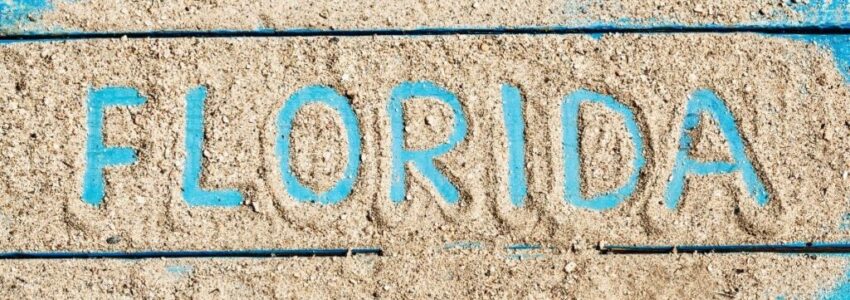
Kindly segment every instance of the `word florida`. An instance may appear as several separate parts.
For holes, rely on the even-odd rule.
[[[283,102],[276,119],[275,152],[286,191],[297,201],[329,205],[341,202],[351,193],[360,168],[361,136],[358,119],[348,99],[331,87],[312,85],[299,89]],[[630,197],[635,191],[645,161],[642,135],[630,108],[609,96],[582,89],[565,95],[561,104],[561,118],[564,167],[564,201],[570,205],[597,211],[612,209]],[[454,93],[431,81],[402,82],[392,89],[387,109],[391,128],[392,173],[389,199],[397,203],[403,201],[406,195],[405,166],[409,164],[427,178],[446,202],[456,204],[460,197],[456,186],[434,165],[434,159],[450,151],[466,138],[468,123],[459,100]],[[740,172],[748,193],[760,205],[765,205],[770,197],[745,153],[745,146],[730,110],[711,90],[701,89],[691,94],[686,105],[686,113],[681,128],[677,155],[665,196],[666,207],[675,209],[681,196],[687,174],[706,176]],[[581,194],[578,114],[582,103],[592,103],[605,106],[622,117],[634,152],[631,173],[625,183],[609,192],[587,198]],[[298,111],[306,105],[321,103],[333,109],[341,118],[347,140],[347,163],[342,177],[327,191],[317,192],[302,184],[293,173],[290,163],[290,143],[293,119]],[[103,121],[105,108],[117,106],[140,106],[147,100],[135,89],[126,87],[106,87],[89,90],[87,101],[87,136],[81,200],[96,207],[103,201],[105,184],[102,172],[106,167],[133,164],[136,160],[135,150],[127,147],[108,147],[103,142]],[[190,90],[186,96],[185,161],[182,178],[182,196],[189,206],[239,206],[243,201],[242,192],[233,189],[207,190],[200,187],[204,130],[204,105],[208,90],[201,86]],[[525,128],[522,96],[518,88],[505,84],[500,87],[508,149],[508,189],[511,203],[518,207],[524,204],[527,191],[525,164]],[[454,122],[447,141],[428,149],[415,150],[404,147],[403,103],[425,98],[437,100],[451,108]],[[692,141],[689,132],[698,126],[702,113],[714,119],[728,142],[730,161],[698,161],[689,155]]]

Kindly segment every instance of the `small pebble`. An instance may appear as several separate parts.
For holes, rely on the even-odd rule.
[[[569,262],[565,267],[565,269],[564,269],[566,273],[572,273],[577,268],[577,264],[574,262]]]
[[[434,125],[435,123],[435,117],[430,115],[425,118],[425,123],[428,125]]]

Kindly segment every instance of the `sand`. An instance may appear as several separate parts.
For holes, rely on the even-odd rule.
[[[2,110],[6,163],[0,169],[7,178],[3,191],[5,199],[28,199],[6,203],[9,249],[84,249],[100,247],[107,236],[122,235],[126,243],[108,247],[135,248],[236,248],[266,246],[342,246],[379,243],[461,239],[526,240],[565,244],[574,236],[624,243],[732,243],[843,239],[838,229],[845,210],[847,187],[842,175],[846,170],[846,89],[829,56],[812,45],[748,35],[629,36],[609,36],[598,41],[582,36],[542,37],[327,38],[212,40],[106,40],[64,43],[14,44],[3,48],[3,95],[11,103]],[[361,165],[352,194],[338,205],[326,206],[295,202],[284,189],[275,150],[276,115],[287,95],[308,84],[328,84],[351,99],[362,133]],[[580,88],[611,95],[635,110],[645,143],[647,162],[634,195],[612,210],[601,212],[579,209],[563,203],[563,166],[559,107],[563,96]],[[462,198],[457,206],[444,201],[417,168],[409,168],[408,195],[399,205],[389,200],[391,150],[387,109],[389,91],[400,82],[428,79],[458,94],[470,127],[466,138],[455,149],[437,159],[437,167],[458,187]],[[694,89],[711,88],[728,104],[747,143],[747,151],[772,198],[762,209],[744,190],[737,173],[690,181],[676,211],[661,205],[674,162],[685,104]],[[149,99],[143,107],[107,109],[104,125],[106,145],[127,145],[138,149],[139,162],[129,167],[108,168],[105,204],[96,209],[80,200],[84,151],[86,90],[110,85],[133,86]],[[323,189],[335,183],[347,153],[338,116],[319,106],[301,112],[293,129],[293,171],[308,184]],[[237,188],[245,194],[246,205],[234,209],[188,208],[181,195],[185,93],[199,84],[210,88],[205,111],[204,165],[201,186],[207,189]],[[606,109],[592,106],[585,108],[582,122],[607,119],[588,128],[582,142],[583,160],[585,196],[621,185],[634,152],[615,114],[592,114]],[[525,207],[514,209],[507,200],[506,148],[498,87],[505,82],[518,85],[526,99],[528,194]],[[451,115],[436,100],[405,106],[406,137],[405,144],[413,149],[430,147],[445,137]],[[695,138],[695,149],[709,153],[728,149],[707,121],[705,138]],[[38,238],[16,234],[36,228]]]
[[[81,1],[53,0],[53,9],[31,17],[35,22],[14,27],[9,30],[84,31],[209,30],[214,29],[236,29],[240,30],[309,28],[326,29],[364,29],[387,28],[519,26],[586,26],[600,23],[663,24],[723,24],[780,22],[793,23],[807,20],[804,14],[818,8],[806,1],[763,0],[754,1],[714,0],[673,1],[599,1],[595,0],[561,1],[514,0],[508,1],[451,1],[429,2],[408,0],[400,1],[369,1],[347,2],[322,0],[305,2],[264,0],[198,1],[127,1],[93,0]]]
[[[20,293],[47,293],[57,288],[30,274],[56,274],[64,264],[74,274],[87,274],[64,289],[105,277],[131,286],[101,284],[98,288],[160,293],[195,288],[185,293],[204,295],[226,274],[252,282],[280,267],[309,275],[311,269],[328,266],[332,270],[318,275],[341,289],[353,277],[357,293],[419,296],[457,292],[483,297],[488,292],[516,295],[595,298],[619,292],[621,297],[669,298],[696,293],[708,297],[729,293],[746,298],[780,294],[813,295],[833,285],[843,271],[844,260],[775,255],[604,257],[589,249],[596,244],[721,244],[843,240],[848,234],[838,229],[846,212],[848,189],[846,178],[850,144],[848,91],[829,54],[814,45],[750,34],[607,35],[598,40],[585,36],[360,37],[245,39],[142,39],[8,44],[0,49],[0,133],[2,221],[0,244],[3,251],[286,248],[380,246],[388,256],[372,259],[380,268],[370,269],[363,260],[203,261],[190,283],[157,283],[165,262],[3,262],[2,268],[13,268],[2,284],[28,288]],[[284,188],[274,146],[277,115],[288,95],[311,83],[331,86],[351,101],[362,133],[361,166],[351,195],[336,206],[296,202]],[[580,88],[611,96],[633,110],[644,141],[646,163],[634,195],[615,208],[600,213],[565,204],[560,106],[563,97]],[[435,163],[460,190],[459,204],[447,204],[420,170],[409,168],[405,201],[396,204],[389,200],[392,156],[388,104],[391,89],[403,81],[429,80],[457,95],[469,125],[465,140]],[[711,89],[728,105],[746,145],[746,150],[771,197],[762,208],[747,194],[739,174],[690,178],[677,210],[669,210],[662,201],[672,171],[688,95],[701,88]],[[138,149],[138,163],[106,170],[106,198],[99,208],[80,201],[84,161],[87,90],[107,86],[132,86],[148,99],[141,107],[108,109],[104,123],[105,144]],[[581,107],[581,153],[583,195],[594,195],[623,184],[635,154],[618,115],[598,105]],[[296,115],[292,132],[293,172],[307,185],[318,190],[330,188],[342,174],[347,143],[339,117],[323,105],[311,105]],[[202,188],[241,190],[246,202],[238,208],[189,208],[180,195],[184,158],[185,94],[199,84],[207,87]],[[529,195],[524,206],[516,209],[508,201],[506,146],[500,88],[504,82],[517,86],[523,94]],[[454,118],[444,103],[425,99],[404,105],[405,146],[423,150],[445,140]],[[695,158],[710,161],[729,157],[723,137],[709,118],[693,131]],[[517,262],[514,274],[503,253],[504,245],[527,242],[553,248],[542,264]],[[481,241],[489,248],[478,255],[445,256],[441,245],[456,241]],[[304,279],[285,277],[246,285],[270,287],[257,293],[273,294],[275,288]],[[498,269],[496,280],[486,281],[485,264]],[[229,281],[221,294],[237,293],[240,283]],[[563,273],[570,261],[579,265],[575,275]],[[357,276],[344,273],[361,267],[368,270]],[[21,276],[33,284],[18,284],[12,276]],[[525,276],[527,285],[511,279]]]
[[[713,255],[603,256],[564,254],[522,259],[508,258],[502,253],[485,254],[474,251],[444,251],[429,255],[380,257],[244,259],[199,259],[80,261],[17,261],[0,263],[0,285],[6,295],[43,298],[62,294],[70,298],[295,298],[299,299],[372,298],[473,298],[590,299],[676,299],[687,298],[710,299],[775,299],[779,297],[809,299],[827,295],[844,270],[839,265],[846,259],[779,255]],[[812,272],[791,270],[817,270]]]

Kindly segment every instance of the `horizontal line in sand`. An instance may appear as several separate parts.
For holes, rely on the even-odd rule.
[[[204,30],[194,31],[190,30],[111,32],[39,32],[8,34],[0,34],[0,43],[32,41],[43,41],[129,38],[133,39],[156,38],[226,38],[277,37],[347,37],[370,36],[430,36],[465,35],[526,35],[567,34],[662,33],[741,33],[815,35],[841,35],[850,34],[850,24],[846,25],[816,26],[740,25],[664,25],[628,26],[606,25],[572,27],[562,26],[489,27],[424,28],[408,29],[301,29],[275,30],[268,29],[248,30]]]
[[[338,248],[334,249],[264,249],[230,250],[136,251],[32,251],[0,252],[0,260],[55,259],[168,259],[191,258],[265,258],[308,257],[342,257],[358,255],[373,255],[382,256],[384,251],[380,248]],[[627,254],[669,254],[673,253],[684,254],[737,253],[741,254],[752,253],[831,254],[850,254],[850,243],[791,243],[787,244],[718,245],[675,245],[641,246],[606,245],[596,248],[600,253],[608,255]]]
[[[597,248],[602,254],[668,254],[673,253],[686,254],[691,253],[695,254],[716,253],[786,253],[809,254],[850,254],[850,243],[813,243],[766,244],[738,245],[655,245],[649,246],[643,245],[635,246],[613,245],[603,245]]]
[[[53,252],[49,251],[33,252],[24,251],[10,252],[0,252],[0,260],[43,259],[136,259],[177,258],[263,258],[286,257],[342,257],[354,255],[382,255],[383,251],[379,248],[339,248],[335,249],[259,249],[237,250],[198,250],[176,251],[132,251],[128,252],[116,251],[81,251],[67,252],[57,251]]]

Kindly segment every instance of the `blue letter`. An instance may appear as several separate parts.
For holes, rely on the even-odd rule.
[[[666,204],[669,209],[675,209],[683,191],[686,175],[690,173],[701,176],[721,174],[725,174],[740,171],[749,193],[761,207],[768,202],[768,195],[744,151],[743,141],[738,131],[732,114],[722,101],[711,90],[701,89],[693,93],[688,103],[675,164],[666,196]],[[704,111],[717,121],[721,132],[725,137],[729,145],[733,162],[700,162],[690,158],[689,153],[691,146],[691,138],[688,133],[699,125],[700,116]]]
[[[137,106],[142,104],[146,101],[135,89],[127,87],[108,87],[89,91],[87,109],[87,126],[88,134],[86,148],[86,163],[83,180],[82,195],[83,201],[96,207],[103,201],[105,182],[103,176],[103,169],[108,166],[129,165],[136,161],[135,151],[127,147],[106,147],[103,143],[103,131],[102,133],[104,110],[110,106]]]
[[[636,188],[639,175],[645,161],[643,154],[643,145],[639,130],[633,114],[629,108],[622,104],[615,101],[613,97],[584,90],[579,90],[569,95],[564,99],[562,115],[563,139],[565,174],[565,197],[567,202],[578,207],[600,211],[614,208],[631,195]],[[628,180],[624,185],[612,192],[589,199],[585,199],[581,194],[580,181],[579,139],[578,132],[578,119],[580,104],[585,102],[601,104],[621,115],[634,147],[635,157],[632,164],[632,172]]]
[[[456,204],[459,199],[459,192],[446,177],[437,170],[433,163],[435,157],[446,153],[463,140],[467,131],[467,123],[457,97],[452,93],[427,80],[419,82],[404,82],[395,87],[391,93],[388,109],[390,119],[392,146],[392,174],[390,199],[397,203],[402,201],[406,195],[405,168],[405,163],[409,161],[418,168],[423,175],[431,180],[439,193],[449,204]],[[447,142],[430,149],[418,151],[411,151],[404,148],[403,123],[403,111],[402,102],[417,98],[433,98],[443,102],[452,108],[454,116],[454,129]]]
[[[340,202],[351,193],[360,163],[361,146],[359,126],[359,122],[348,100],[329,87],[313,85],[296,91],[285,103],[278,116],[277,122],[278,132],[276,153],[280,162],[280,166],[284,183],[287,190],[297,201],[306,202],[317,202],[323,204],[335,204]],[[331,107],[339,113],[346,131],[348,150],[348,162],[342,179],[328,191],[318,194],[301,184],[292,172],[289,161],[290,157],[290,145],[292,122],[296,114],[303,106],[314,103],[323,103]]]
[[[527,191],[527,184],[525,170],[525,142],[524,138],[523,101],[519,89],[504,83],[501,88],[504,119],[507,136],[508,152],[508,166],[509,188],[511,203],[515,206],[523,206]]]
[[[183,199],[191,206],[239,206],[242,202],[242,194],[236,190],[208,191],[203,190],[200,186],[200,177],[202,165],[202,152],[204,133],[204,128],[203,124],[204,116],[204,102],[207,95],[207,91],[205,87],[201,86],[194,89],[190,90],[186,97],[187,110],[185,144],[186,160],[183,179]]]

